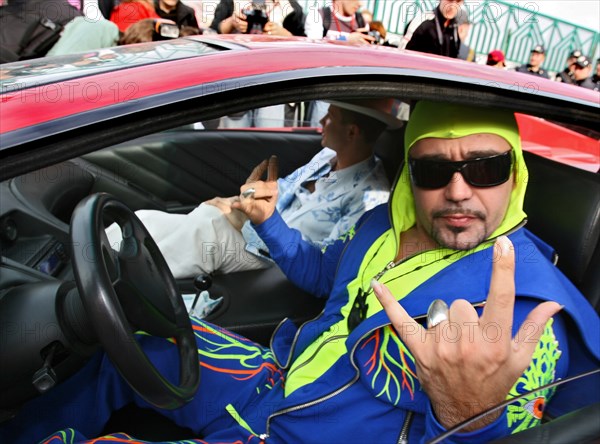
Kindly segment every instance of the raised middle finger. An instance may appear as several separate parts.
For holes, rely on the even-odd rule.
[[[502,236],[496,240],[494,247],[494,261],[492,267],[492,272],[489,291],[487,301],[481,317],[481,323],[484,329],[489,323],[497,323],[510,340],[513,320],[514,305],[515,301],[515,264],[514,249],[509,239],[505,236]]]
[[[274,156],[271,156],[268,163],[267,180],[268,181],[276,181],[278,178],[278,160],[277,156],[273,155]]]

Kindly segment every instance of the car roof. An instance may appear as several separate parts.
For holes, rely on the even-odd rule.
[[[106,49],[116,54],[116,61],[97,68],[83,69],[60,58],[46,58],[28,62],[34,66],[42,65],[34,74],[22,69],[24,62],[1,65],[3,78],[16,74],[9,81],[3,80],[0,111],[0,151],[3,157],[27,144],[32,148],[54,136],[92,124],[97,125],[127,116],[138,115],[145,110],[157,110],[161,117],[168,106],[171,111],[202,97],[200,109],[215,108],[225,98],[238,101],[239,110],[252,106],[267,106],[270,100],[248,103],[249,91],[278,91],[279,100],[309,100],[366,94],[397,95],[403,99],[416,99],[428,95],[439,100],[460,100],[484,106],[514,107],[521,112],[544,113],[546,103],[551,104],[550,118],[564,112],[574,122],[581,118],[589,122],[595,119],[599,108],[598,93],[519,73],[502,71],[481,65],[422,53],[372,45],[350,45],[339,42],[314,41],[304,38],[284,38],[242,35],[209,35]],[[306,95],[296,97],[285,88],[292,84]],[[319,83],[321,96],[317,97],[315,90],[305,87]],[[236,112],[235,106],[227,105],[227,111]],[[86,58],[84,54],[70,57]],[[387,89],[381,87],[387,81]]]
[[[39,95],[52,84],[60,85],[68,80],[85,78],[110,87],[109,82],[135,82],[139,90],[129,99],[216,81],[286,71],[321,68],[380,68],[381,73],[402,70],[423,77],[433,76],[485,85],[566,98],[572,101],[598,105],[598,94],[591,91],[512,72],[494,70],[485,66],[412,51],[403,51],[393,48],[369,45],[357,46],[339,42],[309,40],[305,38],[260,36],[239,34],[198,36],[166,41],[123,46],[74,55],[60,56],[13,63],[3,65],[1,83],[3,102],[11,109],[14,95],[23,99],[23,90],[41,88]],[[41,112],[24,119],[12,119],[1,126],[1,133],[23,126],[38,123],[44,119],[45,113]],[[71,95],[56,93],[53,102],[57,105],[74,102]],[[110,105],[110,100],[87,101],[89,108]],[[114,96],[112,104],[127,99]],[[61,117],[62,113],[52,113],[48,116]],[[59,106],[65,114],[72,111]],[[77,85],[63,85],[70,90]],[[35,93],[26,95],[34,100]]]
[[[537,82],[543,80],[525,74],[498,70],[482,65],[419,52],[374,45],[361,45],[344,42],[325,40],[314,40],[298,37],[284,37],[238,34],[185,37],[178,39],[108,48],[79,54],[50,57],[6,64],[2,65],[3,74],[0,83],[4,94],[45,84],[57,82],[76,77],[85,77],[150,65],[173,64],[177,65],[192,64],[206,67],[197,73],[196,80],[201,81],[208,71],[219,67],[220,63],[233,53],[237,56],[246,50],[252,50],[246,57],[259,58],[261,63],[239,64],[236,75],[241,77],[262,72],[293,70],[301,66],[305,68],[355,66],[388,68],[392,67],[416,70],[423,74],[430,72],[502,84],[510,83],[515,88],[524,90],[529,88],[556,95],[597,103],[597,95],[583,88],[567,88],[559,82]],[[175,87],[165,76],[156,77],[147,76],[146,80],[152,84],[164,84]],[[74,62],[85,60],[85,65],[75,67]],[[135,78],[138,72],[131,72],[130,76]],[[309,52],[311,57],[302,57]]]

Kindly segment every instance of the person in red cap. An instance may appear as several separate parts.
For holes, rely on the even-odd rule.
[[[496,67],[494,68],[504,69],[506,66],[505,61],[505,57],[504,53],[500,50],[493,50],[488,54],[487,59],[486,65]]]

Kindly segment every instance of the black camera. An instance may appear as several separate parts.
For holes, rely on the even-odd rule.
[[[243,12],[246,17],[247,27],[246,34],[262,34],[264,30],[265,25],[269,20],[268,15],[265,9],[265,5],[264,0],[255,0],[252,4],[251,8],[246,9]]]

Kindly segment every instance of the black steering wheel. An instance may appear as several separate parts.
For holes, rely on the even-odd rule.
[[[199,361],[194,334],[185,305],[166,262],[153,239],[132,210],[111,195],[101,193],[89,196],[76,207],[71,222],[72,259],[76,283],[86,311],[100,342],[110,359],[127,382],[141,397],[158,408],[173,409],[180,407],[192,399],[198,387],[200,376]],[[179,385],[172,384],[160,373],[148,358],[135,338],[135,331],[142,331],[153,336],[174,339],[178,350],[180,363]],[[108,216],[120,226],[124,237],[119,252],[112,249],[105,232],[104,216]]]

